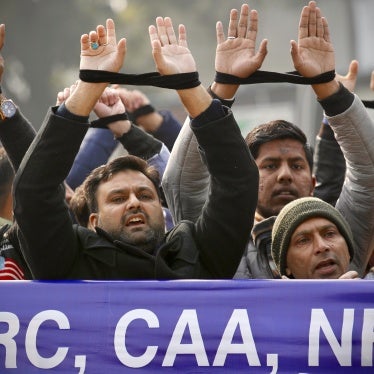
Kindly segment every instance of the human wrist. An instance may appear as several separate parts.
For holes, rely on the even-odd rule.
[[[206,89],[201,85],[193,88],[180,90],[177,91],[181,101],[188,113],[191,118],[194,118],[205,111],[211,104],[213,99],[211,97],[208,93]]]
[[[159,128],[163,121],[163,117],[162,116],[159,112],[156,111],[154,112],[137,117],[135,121],[136,124],[142,127],[148,132],[152,132],[157,131],[158,127]]]
[[[75,115],[80,116],[89,116],[95,105],[101,96],[107,86],[107,83],[91,83],[80,81],[79,82],[72,94],[66,99],[65,104],[68,111]]]
[[[335,79],[331,81],[326,83],[312,85],[312,87],[318,99],[319,100],[323,100],[339,91],[340,85],[339,87],[339,82]]]
[[[210,88],[213,93],[221,100],[221,99],[226,100],[233,100],[239,87],[239,85],[233,84],[220,84],[222,83],[213,82]]]

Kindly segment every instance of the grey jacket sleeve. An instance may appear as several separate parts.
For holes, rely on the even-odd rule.
[[[342,113],[328,118],[347,163],[347,169],[342,191],[335,207],[341,212],[348,222],[352,230],[355,242],[355,254],[351,265],[351,269],[358,271],[359,275],[363,275],[367,263],[374,247],[374,146],[374,123],[368,114],[366,109],[358,97],[356,95],[351,106]]]
[[[313,174],[315,175],[317,182],[313,195],[335,206],[337,200],[341,192],[342,187],[345,178],[346,166],[345,160],[338,143],[334,140],[326,139],[318,135],[316,138],[313,166]]]
[[[168,206],[175,223],[185,219],[195,222],[200,215],[203,206],[207,199],[210,185],[209,177],[209,173],[200,155],[196,138],[189,125],[190,119],[187,118],[177,138],[167,164],[162,180],[162,185]]]

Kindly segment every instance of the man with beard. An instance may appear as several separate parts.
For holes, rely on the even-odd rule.
[[[14,215],[19,227],[18,236],[24,256],[36,279],[146,279],[231,278],[235,272],[249,237],[247,227],[242,222],[252,224],[257,203],[258,185],[258,169],[241,135],[232,113],[217,100],[213,100],[198,79],[195,62],[187,46],[186,31],[183,25],[179,25],[179,40],[175,35],[170,18],[157,17],[155,26],[149,28],[153,57],[159,73],[157,80],[173,86],[191,119],[191,127],[198,140],[212,177],[211,193],[197,222],[183,221],[165,235],[164,220],[160,196],[158,173],[144,161],[134,156],[124,156],[94,170],[87,181],[84,191],[89,210],[89,228],[72,224],[60,185],[69,172],[88,128],[88,117],[107,85],[107,74],[114,75],[120,70],[126,53],[126,39],[116,40],[114,22],[110,19],[89,33],[81,36],[81,76],[89,71],[95,79],[90,82],[86,74],[63,104],[50,110],[35,140],[29,149],[17,173],[14,188]],[[125,116],[116,114],[116,122],[127,121]],[[96,79],[101,72],[105,77],[99,84]]]

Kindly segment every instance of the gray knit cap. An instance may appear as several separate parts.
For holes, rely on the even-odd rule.
[[[281,275],[286,275],[286,264],[287,252],[292,234],[301,223],[311,218],[318,217],[322,217],[327,219],[335,224],[341,234],[345,239],[347,244],[351,260],[352,260],[354,252],[353,236],[350,228],[345,219],[338,210],[331,205],[318,198],[312,197],[298,198],[284,206],[275,220],[272,231],[272,255],[275,263]]]

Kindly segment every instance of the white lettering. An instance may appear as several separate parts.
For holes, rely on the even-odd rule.
[[[272,370],[270,374],[276,374],[278,370],[278,354],[267,354],[267,366],[270,367],[268,366],[272,367]]]
[[[249,366],[261,366],[257,352],[251,329],[248,316],[246,309],[235,309],[232,314],[224,332],[213,363],[213,366],[224,366],[226,358],[228,354],[246,354]],[[232,343],[235,331],[238,326],[244,343],[238,344]]]
[[[352,352],[352,337],[354,318],[354,309],[344,309],[341,337],[341,346],[339,343],[335,335],[323,310],[324,309],[312,309],[309,336],[309,345],[308,362],[309,366],[319,366],[319,354],[320,334],[320,330],[322,330],[340,365],[343,366],[351,366]]]
[[[146,321],[149,328],[159,328],[159,322],[157,316],[151,311],[144,309],[134,309],[122,316],[116,327],[114,339],[114,344],[116,355],[123,365],[134,368],[138,368],[143,367],[150,363],[156,355],[158,347],[156,346],[147,346],[147,347],[143,355],[136,357],[130,355],[126,348],[126,330],[132,321],[138,319],[142,319]]]
[[[175,328],[166,353],[162,366],[173,366],[177,354],[194,354],[199,367],[200,366],[209,366],[209,362],[206,353],[197,316],[196,310],[183,310]],[[188,326],[191,339],[192,342],[183,344],[181,342],[185,331]]]
[[[373,354],[374,332],[374,309],[364,309],[364,313],[362,333],[362,340],[361,347],[362,345],[361,360],[361,366],[373,366]]]
[[[0,323],[4,322],[8,324],[8,331],[4,333],[0,334],[0,345],[4,345],[5,349],[5,368],[17,368],[16,359],[17,351],[17,347],[16,343],[14,339],[15,335],[19,332],[20,324],[18,317],[14,314],[10,312],[0,312]]]
[[[40,356],[37,350],[37,345],[36,343],[38,330],[44,321],[51,320],[55,321],[60,329],[70,329],[69,321],[65,314],[59,311],[55,310],[47,310],[39,313],[34,316],[31,320],[26,333],[25,343],[26,353],[31,363],[35,366],[42,369],[48,369],[53,368],[57,366],[64,360],[66,356],[68,351],[68,347],[59,347],[56,351],[55,355],[47,358]]]
[[[76,356],[75,357],[75,367],[80,369],[78,373],[79,374],[83,374],[85,373],[86,361],[86,356],[84,355],[78,355]]]

